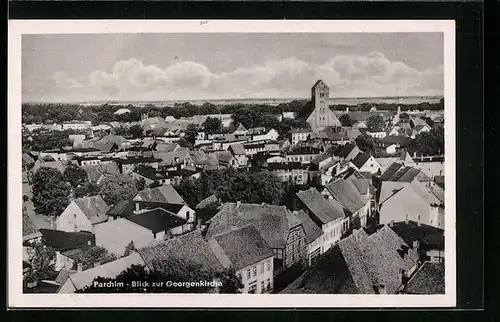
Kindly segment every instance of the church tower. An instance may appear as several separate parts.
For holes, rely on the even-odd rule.
[[[327,127],[337,127],[342,126],[340,122],[333,112],[329,107],[329,88],[322,80],[318,80],[311,89],[312,103],[313,110],[307,119],[307,121],[310,125],[312,131],[317,132],[321,131]]]

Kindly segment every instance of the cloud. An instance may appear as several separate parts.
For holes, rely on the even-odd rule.
[[[373,52],[365,55],[337,55],[320,64],[310,63],[291,57],[280,60],[269,60],[257,65],[238,68],[230,72],[218,73],[199,63],[191,61],[178,62],[165,68],[153,65],[146,65],[138,59],[132,59],[116,62],[110,71],[94,71],[81,79],[73,80],[63,73],[59,72],[55,73],[53,78],[58,87],[66,87],[76,93],[81,90],[94,99],[105,97],[109,99],[137,99],[152,100],[221,98],[308,97],[310,93],[310,88],[317,79],[323,79],[330,87],[331,97],[427,95],[442,95],[444,79],[442,66],[422,71],[413,68],[400,61],[391,61],[381,53]]]

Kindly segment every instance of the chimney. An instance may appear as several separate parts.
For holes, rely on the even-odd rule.
[[[417,217],[417,225],[420,226],[421,224],[420,214],[418,214]]]
[[[386,288],[385,284],[379,284],[378,288],[379,294],[386,295],[384,294],[388,294],[386,292]]]
[[[419,240],[414,240],[413,243],[413,249],[416,250],[418,249],[420,244]]]
[[[391,220],[389,224],[390,227],[393,227],[394,225],[394,220]]]
[[[82,272],[83,270],[83,265],[80,261],[80,263],[77,263],[77,272]]]
[[[406,214],[405,219],[405,224],[408,224],[409,223],[408,214]]]
[[[241,204],[241,201],[237,201],[236,204],[236,208],[239,208]]]

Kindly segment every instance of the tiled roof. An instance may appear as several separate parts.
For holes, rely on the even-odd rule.
[[[150,230],[154,233],[157,233],[172,228],[180,226],[186,223],[186,220],[179,217],[172,213],[161,208],[158,208],[151,210],[132,215],[127,217],[127,219],[141,226]]]
[[[86,165],[81,167],[86,171],[88,175],[90,180],[95,183],[100,179],[102,175],[116,175],[120,174],[120,172],[116,163],[114,162],[109,162],[111,163],[105,162],[107,163],[101,163],[94,165]]]
[[[306,236],[306,240],[308,244],[311,243],[321,236],[323,233],[322,229],[315,224],[312,220],[304,211],[300,210],[300,211],[294,213],[294,214],[300,222],[301,222],[305,232]]]
[[[401,222],[395,222],[391,228],[409,245],[413,245],[414,241],[420,241],[420,248],[427,249],[437,249],[444,250],[444,229],[439,228],[421,223],[419,226],[417,222],[411,221],[407,223],[403,221]]]
[[[130,255],[105,264],[100,265],[96,267],[69,275],[69,279],[78,291],[91,284],[93,280],[97,277],[114,278],[127,269],[133,265],[140,265],[144,266],[146,264],[138,253],[134,253]]]
[[[91,246],[95,244],[95,235],[89,232],[68,232],[56,230],[48,229],[40,229],[42,236],[43,241],[45,245],[59,251],[63,251],[81,248],[85,248]]]
[[[224,269],[211,250],[207,242],[205,242],[201,236],[199,231],[193,231],[193,232],[164,241],[162,241],[152,246],[138,249],[138,252],[144,260],[150,269],[154,269],[156,261],[168,261],[177,258],[198,265],[200,265],[208,271],[213,272],[218,272]]]
[[[372,294],[376,293],[376,288],[381,284],[385,285],[387,294],[395,294],[402,283],[401,276],[401,270],[407,271],[416,265],[418,260],[418,252],[409,247],[396,233],[386,225],[375,233],[369,236],[362,229],[354,231],[353,234],[339,241],[339,245],[350,274],[359,293],[364,294]]]
[[[229,147],[229,149],[236,155],[244,155],[246,153],[245,150],[244,146],[241,144],[234,144]]]
[[[220,204],[220,201],[218,197],[215,195],[213,194],[199,202],[196,206],[196,209],[202,209],[206,208],[210,206],[217,205],[217,208]]]
[[[76,204],[82,211],[92,224],[96,224],[107,220],[106,214],[109,209],[109,207],[99,194],[95,196],[85,197],[73,200]]]
[[[313,186],[307,190],[303,190],[296,193],[297,196],[304,205],[324,224],[336,219],[344,217],[344,212],[340,204],[333,199],[331,203],[323,197]]]
[[[335,151],[334,150],[334,155],[335,155],[341,158],[346,158],[356,146],[357,145],[353,144],[347,143],[349,144],[346,144],[339,149]]]
[[[306,120],[314,110],[314,106],[312,102],[312,101],[309,100],[309,101],[305,103],[303,107],[299,110],[296,116],[296,119],[300,120],[301,119]]]
[[[411,167],[405,171],[398,179],[397,181],[404,182],[412,182],[415,178],[420,172],[420,169],[419,169]]]
[[[387,181],[394,176],[394,175],[402,166],[402,164],[397,162],[395,162],[391,164],[382,174],[380,178],[383,181]]]
[[[238,205],[237,203],[227,203],[222,206],[220,211],[210,220],[210,224],[207,231],[206,237],[209,238],[215,235],[252,224],[258,231],[271,248],[283,248],[286,243],[286,236],[290,228],[300,224],[294,220],[290,215],[290,211],[286,207],[282,206],[252,204],[242,203]]]
[[[369,191],[370,186],[371,184],[369,179],[356,179],[354,178],[350,180],[352,181],[352,182],[358,191],[361,195],[366,195]]]
[[[185,202],[172,185],[164,185],[154,188],[148,188],[144,190],[138,192],[134,198],[134,200],[148,201],[152,202],[156,202],[177,203],[184,204]]]
[[[408,282],[403,291],[403,293],[416,294],[445,294],[445,273],[444,264],[440,263],[435,263],[425,262],[422,266]]]
[[[217,235],[212,237],[222,249],[234,268],[238,270],[258,262],[262,260],[273,256],[273,252],[272,250],[253,225],[247,225],[247,226],[234,230]]]
[[[345,208],[351,213],[353,214],[363,207],[365,203],[357,188],[351,180],[338,179],[338,180],[332,182],[325,187],[332,195],[335,200],[336,200]]]
[[[356,156],[352,161],[352,162],[357,168],[361,168],[370,158],[370,155],[366,153],[362,152],[360,154],[359,152]]]
[[[113,216],[126,217],[132,214],[135,208],[135,204],[133,201],[129,200],[119,200],[116,204],[111,207],[106,214],[109,216]]]
[[[61,285],[64,284],[71,274],[73,274],[77,272],[73,270],[67,270],[69,269],[62,268],[59,272],[55,280],[55,282]]]

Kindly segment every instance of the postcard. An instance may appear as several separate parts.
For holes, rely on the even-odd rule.
[[[324,307],[329,308],[452,307],[456,304],[455,123],[455,23],[450,20],[101,20],[10,20],[9,25],[8,66],[8,240],[9,308],[141,308],[237,308]]]

